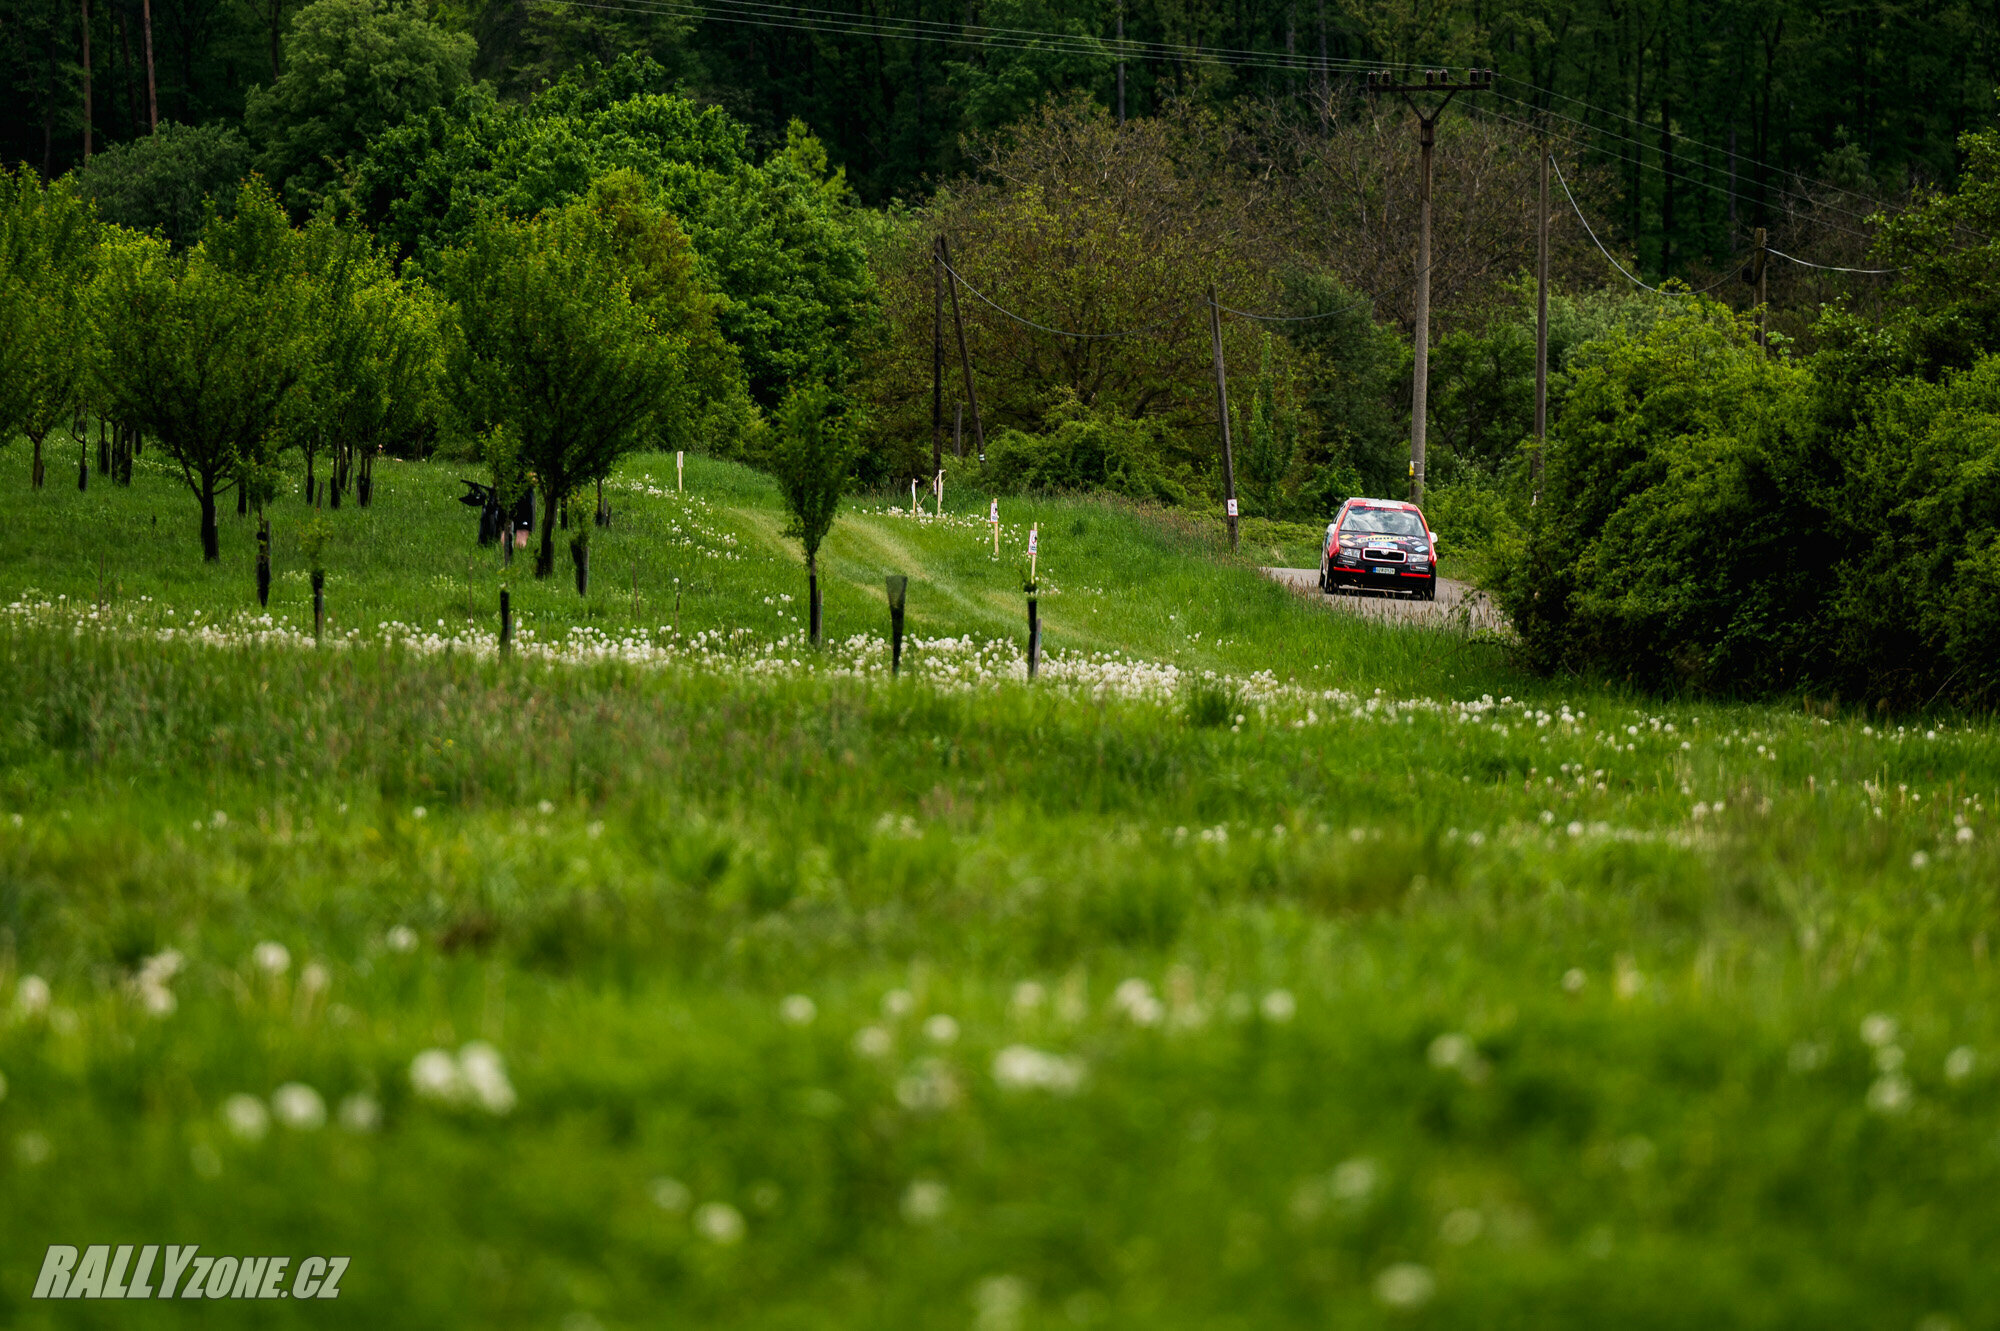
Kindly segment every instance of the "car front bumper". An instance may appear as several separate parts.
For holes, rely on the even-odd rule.
[[[1346,565],[1334,563],[1329,565],[1329,581],[1333,586],[1389,591],[1420,593],[1434,586],[1434,568],[1415,569],[1402,566],[1380,565]]]

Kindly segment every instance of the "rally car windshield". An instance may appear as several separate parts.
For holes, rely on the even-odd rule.
[[[1418,513],[1401,509],[1358,508],[1349,512],[1341,527],[1341,533],[1348,535],[1383,534],[1401,536],[1423,536],[1425,531]]]

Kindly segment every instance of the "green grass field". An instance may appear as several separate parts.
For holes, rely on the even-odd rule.
[[[800,645],[805,582],[771,489],[752,473],[692,458],[683,499],[669,458],[640,458],[614,484],[615,526],[593,537],[594,588],[511,579],[530,639],[512,661],[489,652],[501,570],[442,466],[385,466],[375,508],[330,514],[329,643],[312,647],[295,499],[279,505],[273,626],[255,619],[248,526],[226,518],[220,565],[200,565],[192,499],[146,455],[133,488],[29,490],[18,444],[0,459],[0,1110],[0,1324],[19,1327],[202,1325],[623,1328],[1978,1327],[2000,1325],[2000,1012],[1992,1001],[2000,744],[1990,726],[1651,700],[1517,674],[1502,643],[1330,614],[1224,555],[1206,530],[1086,501],[1004,502],[1004,555],[992,558],[983,495],[949,493],[943,522],[856,501],[829,541],[826,658]],[[48,1244],[199,1244],[203,1256],[348,1256],[338,1301],[32,1301]],[[1022,543],[1031,521],[1043,534],[1044,679],[1020,681]],[[887,678],[881,576],[912,576],[910,672]]]

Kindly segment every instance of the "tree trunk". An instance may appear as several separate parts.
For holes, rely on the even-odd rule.
[[[38,490],[44,487],[45,480],[45,471],[42,453],[43,436],[39,434],[30,434],[33,448],[31,470],[31,488]]]
[[[80,447],[78,479],[78,488],[80,492],[87,491],[89,472],[89,449],[87,440],[79,440]]]
[[[817,579],[816,556],[808,554],[809,600],[809,636],[811,644],[815,647],[819,646],[821,635],[821,603],[819,586]]]
[[[91,73],[92,67],[89,0],[80,0],[81,18],[81,82],[83,121],[83,161],[87,166],[92,155],[93,106]]]
[[[373,482],[372,471],[373,453],[363,452],[356,488],[357,501],[360,507],[367,508],[372,505],[372,486]]]
[[[248,492],[247,477],[239,472],[236,483],[237,495],[237,516],[246,517],[248,513]]]
[[[149,133],[156,132],[158,123],[157,90],[153,44],[150,0],[142,0],[142,36],[143,56],[146,72],[147,100],[147,125]]]
[[[533,576],[540,580],[552,575],[554,556],[554,534],[556,515],[559,505],[551,491],[544,489],[544,510],[542,516],[541,537]]]
[[[219,560],[219,532],[217,522],[217,511],[215,478],[211,475],[204,475],[201,479],[199,495],[201,510],[201,537],[204,561],[215,562]]]
[[[573,562],[576,588],[580,596],[587,595],[589,574],[589,548],[586,535],[580,535],[570,541],[570,550]]]
[[[100,417],[98,423],[98,470],[100,475],[109,475],[111,471],[111,453],[107,423]]]

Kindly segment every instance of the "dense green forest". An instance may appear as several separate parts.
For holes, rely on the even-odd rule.
[[[1287,100],[1340,113],[1355,73],[1372,62],[1494,66],[1502,78],[1475,113],[1547,124],[1584,145],[1616,193],[1616,227],[1653,273],[1684,272],[1740,254],[1748,227],[1779,222],[1796,206],[1802,178],[1820,182],[1820,207],[1846,234],[1883,199],[1956,178],[1955,140],[1987,115],[2000,74],[2000,7],[1987,0],[1932,0],[1912,5],[1794,0],[1450,0],[1392,5],[1380,0],[1249,0],[1195,5],[1156,0],[999,0],[948,7],[933,0],[878,0],[796,9],[737,0],[703,8],[635,1],[614,7],[540,0],[449,0],[407,9],[464,43],[458,71],[517,103],[568,71],[646,53],[680,89],[742,121],[757,154],[782,146],[792,119],[808,124],[865,203],[917,197],[967,166],[967,139],[1013,122],[1053,91],[1080,90],[1115,108],[1122,67],[1127,114],[1149,116],[1176,99],[1214,107]],[[256,141],[272,114],[299,0],[7,0],[0,9],[0,160],[25,162],[52,176],[158,122],[246,129],[264,152],[313,148]],[[387,73],[375,87],[345,95],[422,96]]]

